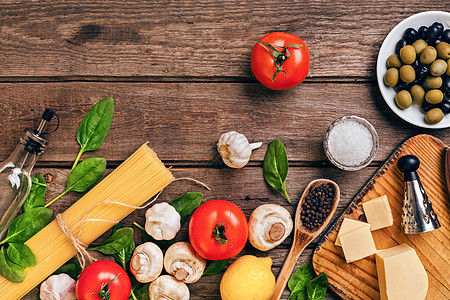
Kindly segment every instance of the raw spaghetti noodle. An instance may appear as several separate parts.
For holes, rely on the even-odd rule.
[[[116,202],[120,202],[132,206],[140,206],[176,179],[172,174],[163,164],[151,148],[144,144],[117,168],[86,194],[60,215],[73,234],[80,232],[80,226],[84,226],[78,238],[85,245],[89,244],[113,226],[114,222],[121,221],[135,209],[128,207],[106,203],[112,199]],[[36,266],[25,269],[26,275],[25,280],[21,283],[12,283],[0,276],[0,300],[10,300],[20,299],[43,280],[77,253],[77,251],[70,240],[55,220],[48,225],[25,243],[34,253],[38,262]],[[79,223],[83,218],[109,220],[113,222],[93,222]]]

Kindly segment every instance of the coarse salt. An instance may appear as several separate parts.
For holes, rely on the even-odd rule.
[[[359,165],[368,159],[373,148],[373,141],[371,133],[368,128],[358,122],[349,120],[336,125],[330,130],[328,141],[328,147],[330,155],[340,164],[346,166],[355,166]]]

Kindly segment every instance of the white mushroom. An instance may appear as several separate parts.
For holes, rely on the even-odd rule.
[[[50,276],[47,280],[43,282],[40,288],[40,296],[39,294],[41,300],[72,300],[76,299],[75,290],[76,285],[76,281],[66,274],[62,273],[61,274],[55,275]]]
[[[245,166],[248,162],[250,158],[252,151],[253,150],[262,146],[262,142],[254,143],[250,144],[245,136],[234,131],[229,131],[231,132],[224,133],[219,139],[217,146],[218,151],[226,165],[232,168],[241,168]]]
[[[161,249],[155,244],[150,242],[145,243],[140,245],[135,249],[132,257],[130,263],[130,270],[139,282],[146,283],[150,282],[154,280],[161,274],[163,266],[163,253]]]
[[[186,284],[169,275],[162,275],[150,284],[149,289],[149,296],[150,300],[159,300],[163,299],[172,300],[189,300],[190,296],[189,290]]]
[[[177,279],[182,281],[185,283],[193,283],[199,280],[203,273],[205,269],[206,265],[206,260],[197,254],[189,243],[185,242],[177,242],[169,247],[165,253],[164,262],[164,267],[167,272],[172,275]]]
[[[266,204],[258,207],[251,214],[248,225],[249,225],[249,241],[254,247],[262,251],[267,251],[281,244],[291,232],[293,228],[293,222],[289,212],[284,208],[275,204]]]
[[[180,229],[181,225],[181,219],[180,214],[176,211],[174,207],[169,204],[165,202],[163,202],[154,205],[146,211],[146,218],[145,229],[148,234],[157,240],[170,240],[174,238],[176,234]]]

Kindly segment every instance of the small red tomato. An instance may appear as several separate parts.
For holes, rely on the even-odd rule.
[[[265,86],[271,89],[278,90],[283,90],[291,88],[302,82],[307,76],[309,69],[310,61],[308,49],[304,41],[298,37],[294,35],[282,32],[274,32],[266,35],[257,42],[252,50],[251,59],[251,69],[256,78]]]
[[[84,269],[79,278],[76,285],[76,296],[78,300],[100,300],[98,299],[107,300],[105,299],[114,300],[128,300],[131,290],[131,282],[125,270],[117,264],[111,261],[105,260],[99,260],[90,264]]]
[[[244,214],[240,208],[231,202],[223,200],[211,200],[199,206],[192,216],[189,225],[189,236],[191,244],[195,251],[201,256],[209,260],[221,260],[230,258],[236,256],[244,247],[246,243],[248,235],[248,229],[247,220]]]

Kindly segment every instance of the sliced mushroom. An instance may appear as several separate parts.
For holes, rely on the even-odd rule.
[[[163,253],[161,249],[155,244],[150,242],[145,243],[135,248],[132,258],[130,262],[130,270],[139,282],[146,283],[150,282],[154,280],[161,274],[163,266]]]
[[[159,300],[163,299],[172,300],[189,300],[190,294],[187,285],[172,276],[168,275],[162,275],[150,284],[149,289],[149,296],[150,300]]]
[[[281,244],[291,232],[293,228],[293,222],[289,212],[284,208],[275,204],[266,204],[260,206],[253,211],[250,217],[248,225],[249,225],[249,241],[254,247],[262,251],[267,251]]]
[[[164,267],[167,272],[172,275],[177,279],[186,283],[193,283],[199,280],[203,273],[205,269],[206,265],[206,260],[200,256],[195,252],[190,244],[186,242],[177,242],[169,247],[165,253],[164,262]]]
[[[54,275],[50,276],[47,280],[42,283],[40,290],[40,299],[45,300],[52,300],[56,299],[63,300],[76,300],[75,289],[76,285],[76,281],[68,275],[64,273],[60,273],[62,274]]]
[[[180,229],[181,225],[181,219],[180,214],[176,211],[174,207],[169,204],[165,202],[163,202],[154,205],[146,211],[146,218],[145,229],[148,234],[157,240],[170,240],[174,238]]]

